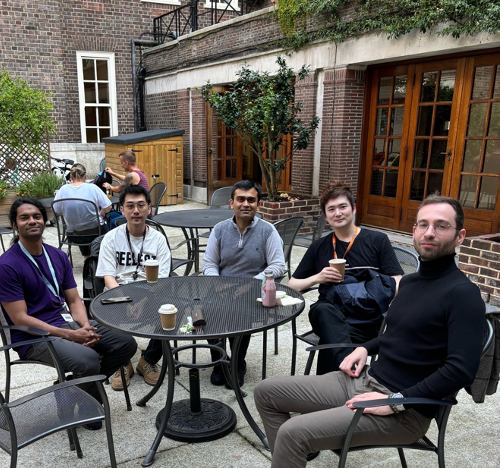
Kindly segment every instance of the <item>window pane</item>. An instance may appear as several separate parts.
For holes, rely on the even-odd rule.
[[[399,166],[400,157],[401,141],[402,140],[397,139],[395,140],[389,140],[389,148],[388,153],[387,164],[388,166],[397,167]]]
[[[487,173],[500,174],[500,140],[489,140],[487,142],[485,160],[484,167],[482,172]]]
[[[99,126],[104,127],[110,126],[110,109],[105,107],[100,107],[98,108],[99,120]]]
[[[498,177],[482,177],[478,208],[481,209],[494,210],[499,181]]]
[[[93,127],[97,126],[96,112],[96,108],[94,107],[86,107],[85,110],[85,121],[86,119],[85,125],[88,127]]]
[[[429,167],[431,169],[440,169],[440,170],[444,169],[446,158],[446,154],[447,140],[433,140],[431,145],[431,155]]]
[[[413,168],[427,168],[428,152],[429,144],[429,140],[416,140],[415,153]]]
[[[417,135],[424,136],[422,135],[430,136],[432,120],[433,106],[423,106],[419,108],[419,117],[418,122]]]
[[[426,196],[431,194],[435,192],[437,192],[441,193],[442,187],[443,173],[429,173],[428,181],[427,192]]]
[[[87,141],[87,143],[98,143],[97,129],[93,128],[95,129],[86,129]]]
[[[494,91],[493,98],[496,99],[500,98],[500,65],[497,65],[496,72],[496,77],[494,87]]]
[[[392,104],[404,104],[406,96],[407,80],[407,75],[401,76],[395,76],[395,84],[393,93],[393,97]]]
[[[459,200],[464,208],[474,208],[475,195],[477,178],[476,176],[463,175],[461,180]]]
[[[470,140],[466,142],[464,159],[463,164],[462,171],[467,172],[478,172],[482,147],[482,140]]]
[[[423,74],[422,81],[421,97],[420,102],[434,102],[437,72],[428,72]]]
[[[101,127],[99,131],[100,135],[100,140],[102,143],[102,139],[110,136],[110,129],[102,128]]]
[[[392,81],[392,77],[382,77],[384,78],[380,78],[379,87],[378,103],[379,105],[384,104],[389,104],[391,92]]]
[[[424,198],[425,176],[427,172],[413,171],[412,176],[410,199],[414,200],[418,200],[422,201]]]
[[[108,71],[107,60],[96,60],[97,76],[97,80],[108,80]]]
[[[474,82],[472,94],[472,100],[481,99],[488,99],[492,68],[491,66],[485,66],[483,67],[477,67],[475,70]]]
[[[385,171],[378,169],[372,171],[371,186],[370,194],[375,195],[382,195],[382,190],[383,172]]]
[[[452,101],[453,97],[455,82],[455,78],[456,70],[449,70],[445,71],[442,71],[440,81],[438,93],[438,101]]]
[[[376,139],[374,144],[374,148],[373,161],[372,165],[384,165],[385,161],[385,139]]]
[[[86,80],[95,80],[94,61],[95,60],[89,59],[84,59],[82,60],[83,66],[83,79]]]
[[[106,83],[98,83],[99,101],[99,103],[109,103],[109,85]]]
[[[384,196],[394,198],[396,197],[397,189],[397,185],[398,175],[400,173],[396,170],[387,170],[386,173]]]
[[[500,103],[492,103],[491,107],[490,124],[489,122],[488,136],[500,136]]]
[[[467,136],[484,136],[484,126],[486,114],[487,107],[487,103],[481,103],[477,104],[470,104],[469,124],[468,122]]]
[[[392,108],[391,117],[391,122],[390,135],[398,135],[396,136],[402,135],[403,126],[403,122],[404,108]]]
[[[382,108],[377,110],[377,118],[376,131],[376,135],[387,135],[388,115],[388,108]]]
[[[433,136],[448,136],[450,125],[451,109],[451,105],[440,105],[436,107],[436,112],[434,125]]]
[[[96,97],[95,84],[93,83],[84,83],[85,101],[87,103],[96,103]]]

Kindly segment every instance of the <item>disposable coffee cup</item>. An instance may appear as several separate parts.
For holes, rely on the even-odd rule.
[[[334,268],[339,271],[339,272],[342,276],[342,278],[344,278],[345,272],[345,268],[346,260],[344,259],[332,259],[328,261],[331,268]]]
[[[144,262],[144,264],[146,275],[146,279],[148,283],[156,283],[158,280],[159,266],[159,262],[153,259],[149,259]]]
[[[286,292],[284,291],[276,291],[276,299],[277,305],[282,305],[281,300],[286,296]]]
[[[175,329],[176,325],[177,308],[172,304],[163,304],[158,311],[160,317],[163,330],[167,330],[167,331]]]

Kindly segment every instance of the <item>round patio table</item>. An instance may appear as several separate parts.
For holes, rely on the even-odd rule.
[[[249,412],[237,381],[238,369],[238,355],[241,339],[245,335],[275,328],[297,317],[304,310],[304,302],[293,306],[266,308],[256,300],[260,296],[261,282],[255,279],[226,277],[183,276],[160,279],[157,283],[137,282],[126,284],[102,293],[92,301],[91,310],[95,320],[112,329],[136,336],[162,340],[164,363],[157,384],[137,405],[144,406],[159,389],[166,374],[168,383],[166,402],[157,419],[158,432],[142,466],[151,465],[163,435],[179,440],[199,441],[216,439],[232,431],[236,423],[234,411],[219,401],[199,398],[198,368],[210,367],[215,363],[183,363],[173,358],[179,348],[171,349],[170,340],[193,341],[234,337],[233,356],[229,364],[223,347],[204,344],[189,344],[181,349],[197,347],[214,347],[221,351],[223,369],[233,389],[240,408],[251,427],[264,444],[268,446],[266,437],[257,425]],[[173,403],[175,374],[176,367],[190,367],[191,399]],[[158,309],[165,303],[174,304],[178,310],[176,327],[173,331],[162,330]],[[195,329],[193,333],[183,334],[180,330],[195,307],[202,307],[207,325]],[[101,299],[130,296],[131,302],[112,304],[102,304]],[[285,291],[289,296],[303,300],[301,295],[287,286],[278,284],[276,289]]]

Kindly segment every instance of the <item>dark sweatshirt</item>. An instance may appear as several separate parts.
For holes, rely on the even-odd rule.
[[[485,307],[478,288],[456,267],[454,255],[447,255],[436,260],[421,262],[419,272],[403,277],[398,294],[390,306],[387,317],[387,328],[385,333],[365,344],[369,354],[379,353],[379,357],[372,365],[369,371],[378,381],[394,392],[400,392],[406,397],[421,397],[441,399],[453,394],[473,381],[479,365],[485,322]],[[413,407],[424,415],[432,416],[434,412],[431,407]]]

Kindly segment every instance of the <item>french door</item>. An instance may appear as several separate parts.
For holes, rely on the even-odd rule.
[[[372,70],[368,92],[369,110],[366,140],[362,210],[362,223],[411,233],[418,206],[427,195],[436,192],[459,199],[466,210],[466,227],[470,236],[498,231],[500,215],[500,204],[496,201],[498,197],[500,172],[500,54],[486,56],[468,57],[384,68]]]

